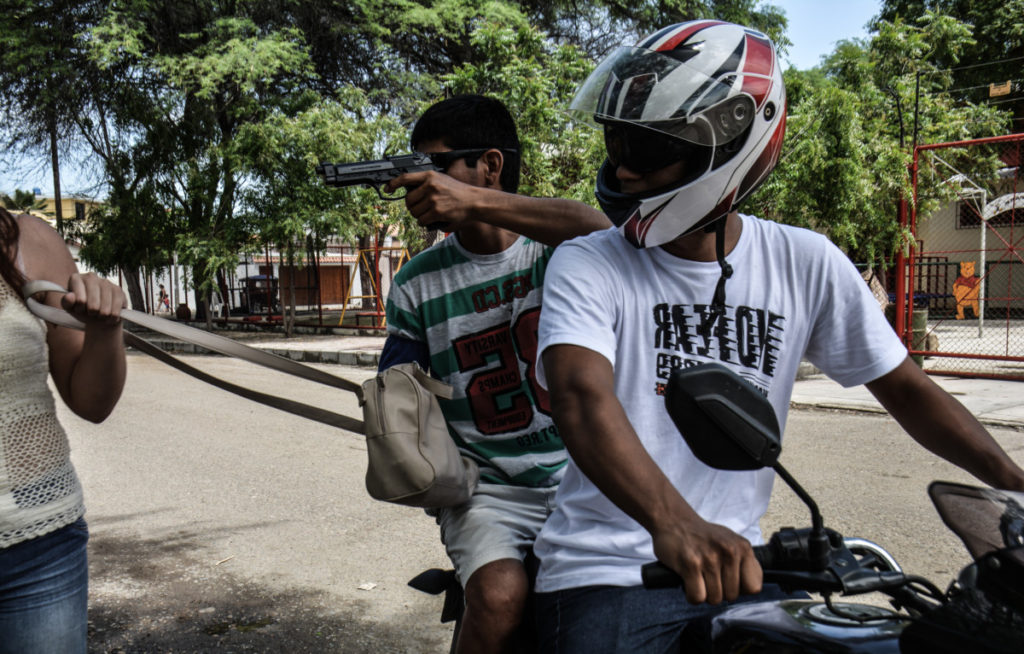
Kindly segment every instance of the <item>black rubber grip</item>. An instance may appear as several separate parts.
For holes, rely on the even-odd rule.
[[[656,561],[642,565],[641,569],[643,586],[650,589],[678,587],[683,586],[683,580],[677,573],[660,562]],[[760,545],[752,548],[759,564],[765,569],[773,568],[774,557],[771,548],[767,545]]]

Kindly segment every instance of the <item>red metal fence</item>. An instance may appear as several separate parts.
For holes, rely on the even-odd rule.
[[[1024,379],[1024,189],[1021,167],[1024,150],[1024,134],[915,147],[912,172],[914,195],[907,220],[917,243],[897,262],[896,325],[912,353],[918,357],[929,372],[998,378]],[[919,182],[927,177],[942,182],[956,197],[926,217],[919,212]]]

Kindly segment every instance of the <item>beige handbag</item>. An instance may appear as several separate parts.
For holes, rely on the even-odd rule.
[[[448,431],[435,395],[449,399],[453,390],[447,384],[432,378],[414,363],[401,364],[384,371],[362,385],[282,357],[256,349],[226,338],[140,312],[125,309],[120,313],[123,320],[207,349],[356,394],[363,409],[365,422],[317,407],[257,391],[216,378],[177,359],[135,334],[125,331],[124,339],[127,344],[203,381],[251,400],[316,421],[366,435],[369,460],[365,484],[371,496],[380,500],[418,507],[435,508],[460,504],[470,498],[480,478],[476,463],[460,455]],[[28,307],[34,314],[50,323],[83,330],[84,325],[62,310],[36,301],[31,296],[43,292],[67,293],[66,289],[50,281],[27,281],[22,290]]]
[[[469,500],[479,480],[479,471],[475,462],[461,455],[449,433],[436,397],[451,398],[452,387],[431,377],[415,363],[403,363],[384,370],[363,384],[363,413],[369,462],[366,477],[366,488],[374,499],[416,507],[435,508],[457,505]]]

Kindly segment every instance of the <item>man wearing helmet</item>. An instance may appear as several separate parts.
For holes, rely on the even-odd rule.
[[[706,20],[670,26],[603,61],[579,91],[572,107],[595,118],[604,130],[608,156],[597,179],[597,199],[619,230],[606,230],[562,244],[548,266],[539,332],[540,380],[550,389],[554,418],[571,456],[551,514],[534,547],[542,562],[536,585],[540,638],[546,651],[675,651],[687,622],[738,598],[762,592],[762,576],[750,545],[762,542],[758,523],[769,503],[774,471],[717,471],[702,464],[692,455],[666,412],[661,394],[672,370],[714,361],[730,367],[767,394],[783,427],[797,367],[804,356],[844,386],[864,384],[917,441],[994,486],[1024,490],[1024,472],[1011,461],[975,419],[913,364],[850,261],[822,235],[736,213],[737,205],[765,179],[777,161],[785,126],[785,93],[774,46],[763,34],[737,25]],[[656,558],[682,575],[686,589],[646,590],[640,586],[640,566]]]

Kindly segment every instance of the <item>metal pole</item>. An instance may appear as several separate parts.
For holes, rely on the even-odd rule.
[[[913,145],[916,149],[918,143],[919,123],[919,110],[920,88],[920,81],[921,73],[917,71],[915,78],[915,99],[914,116]]]
[[[172,265],[171,269],[172,273],[172,294],[171,303],[175,310],[177,309],[181,295],[179,289],[180,276],[178,268],[177,256],[176,253],[172,253]]]
[[[980,242],[980,267],[978,272],[979,276],[978,301],[979,312],[978,319],[978,337],[980,340],[983,336],[983,327],[985,308],[986,251],[987,221],[985,214],[985,206],[987,203],[987,192],[983,191],[982,196],[982,214],[980,218],[980,227],[981,231]]]

